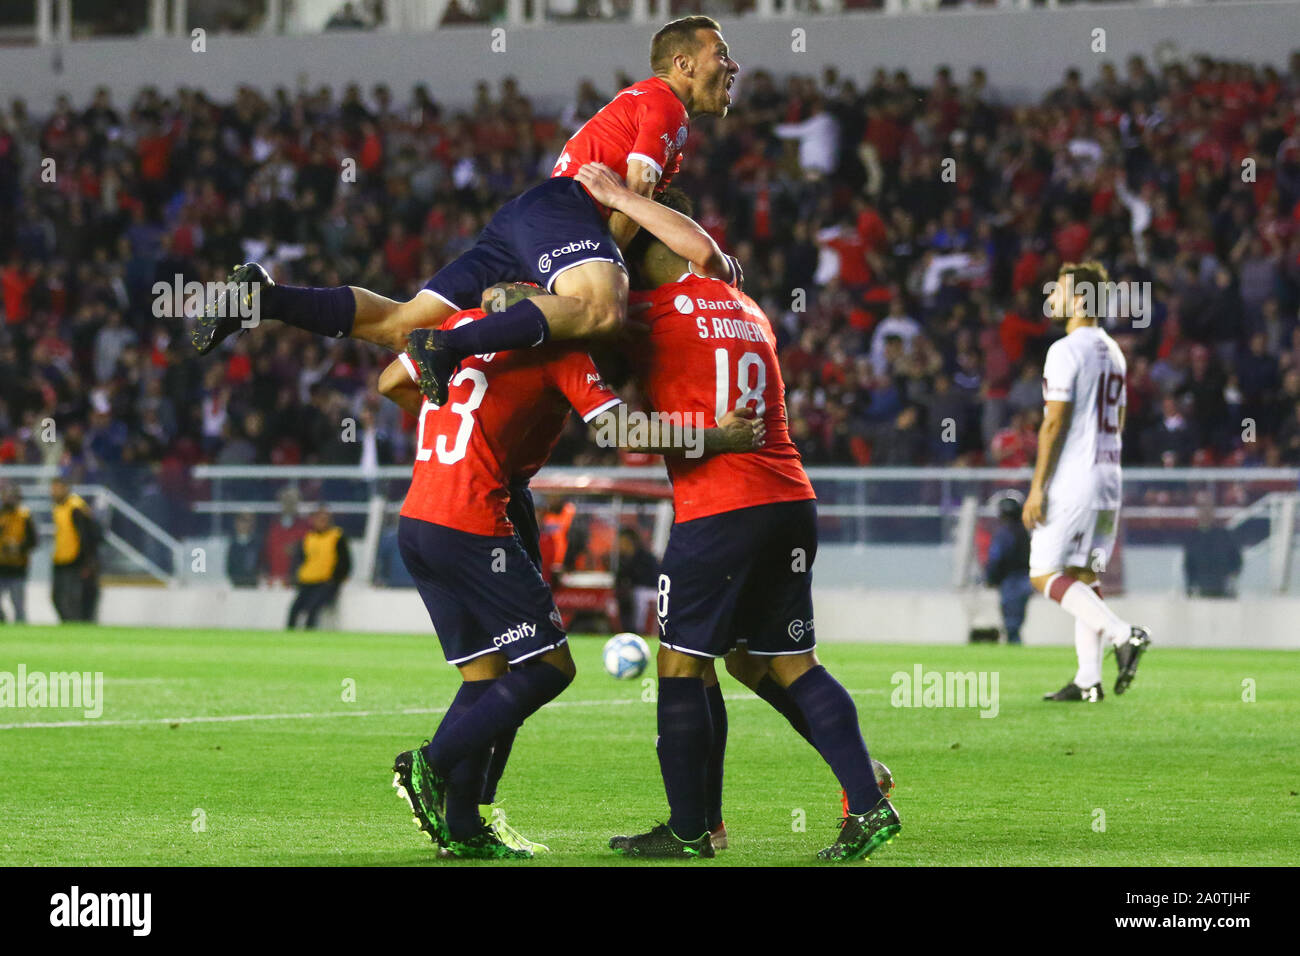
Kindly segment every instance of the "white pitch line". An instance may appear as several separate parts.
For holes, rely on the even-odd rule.
[[[374,710],[301,713],[213,715],[161,718],[115,719],[92,719],[57,721],[40,721],[0,724],[0,731],[31,729],[141,726],[183,724],[226,723],[283,720],[312,720],[319,719],[435,715],[445,713],[446,707],[410,708],[395,710]],[[629,705],[644,702],[639,698],[618,698],[599,700],[557,700],[546,705],[544,709],[576,707]],[[724,694],[724,701],[756,701],[758,697],[752,694]],[[884,692],[876,690],[849,691],[853,697]]]

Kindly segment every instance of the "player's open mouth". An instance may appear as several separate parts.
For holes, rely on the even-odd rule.
[[[728,104],[732,103],[731,89],[735,81],[735,74],[728,76],[724,84],[724,92]]]

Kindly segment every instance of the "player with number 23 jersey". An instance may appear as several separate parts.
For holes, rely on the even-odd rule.
[[[573,407],[587,422],[620,401],[606,385],[586,351],[568,342],[537,349],[468,357],[450,383],[447,403],[438,407],[425,400],[418,416],[416,457],[410,487],[400,512],[399,547],[423,598],[449,662],[458,663],[501,649],[512,663],[542,653],[565,640],[549,589],[522,547],[506,514],[510,483],[524,483],[545,463]],[[485,314],[476,308],[450,316],[448,326],[481,318]],[[419,376],[407,355],[400,359],[414,381]]]

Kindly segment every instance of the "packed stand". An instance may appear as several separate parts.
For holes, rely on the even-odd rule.
[[[922,87],[902,71],[855,80],[828,68],[819,79],[745,71],[731,116],[694,123],[678,183],[697,200],[696,218],[746,266],[746,289],[772,317],[779,336],[793,434],[808,464],[1025,466],[1034,460],[1042,356],[1054,333],[1042,315],[1044,288],[1062,261],[1098,257],[1118,280],[1152,284],[1146,313],[1107,323],[1129,357],[1127,464],[1300,464],[1300,53],[1283,73],[1265,66],[1202,60],[1153,72],[1140,57],[1086,80],[1073,70],[1037,103],[1003,102],[977,68],[961,84],[943,67]],[[0,116],[0,462],[57,463],[88,479],[145,464],[161,485],[182,482],[190,464],[311,463],[373,465],[410,460],[413,429],[372,387],[389,354],[363,343],[325,341],[268,321],[203,361],[188,346],[189,321],[201,304],[183,284],[221,281],[236,261],[261,260],[279,281],[303,285],[357,284],[401,300],[467,247],[500,203],[547,175],[567,136],[633,76],[600,88],[587,80],[558,115],[537,112],[513,78],[477,86],[472,109],[448,111],[422,86],[402,98],[385,87],[264,93],[246,86],[228,103],[193,90],[144,90],[127,106],[101,90],[87,105],[61,98],[51,116],[36,116],[15,100]],[[588,464],[618,459],[589,443],[575,420],[555,459]]]

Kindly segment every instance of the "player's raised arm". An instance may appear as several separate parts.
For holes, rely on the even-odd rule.
[[[625,185],[631,192],[649,199],[653,197],[654,190],[660,178],[660,170],[645,161],[629,158]],[[621,211],[614,209],[608,223],[611,234],[621,250],[625,250],[641,225]]]
[[[1055,470],[1066,435],[1069,429],[1073,406],[1072,402],[1059,400],[1048,400],[1045,404],[1044,418],[1038,436],[1038,454],[1030,490],[1025,502],[1022,514],[1023,524],[1031,531],[1042,519],[1045,512],[1045,490]]]
[[[621,417],[619,407],[604,411],[590,420],[591,432],[596,443],[605,446],[613,445],[623,451],[693,458],[706,457],[719,454],[748,452],[760,449],[764,446],[766,429],[763,419],[757,417],[753,409],[744,407],[729,412],[718,420],[717,425],[692,432],[687,425],[662,425],[656,428],[626,427],[626,412]]]
[[[733,282],[738,278],[738,268],[733,258],[724,254],[712,237],[695,221],[645,195],[637,194],[621,181],[613,170],[601,163],[587,163],[579,170],[576,177],[588,190],[593,198],[619,213],[623,213],[664,243],[672,252],[685,258],[697,275]]]

